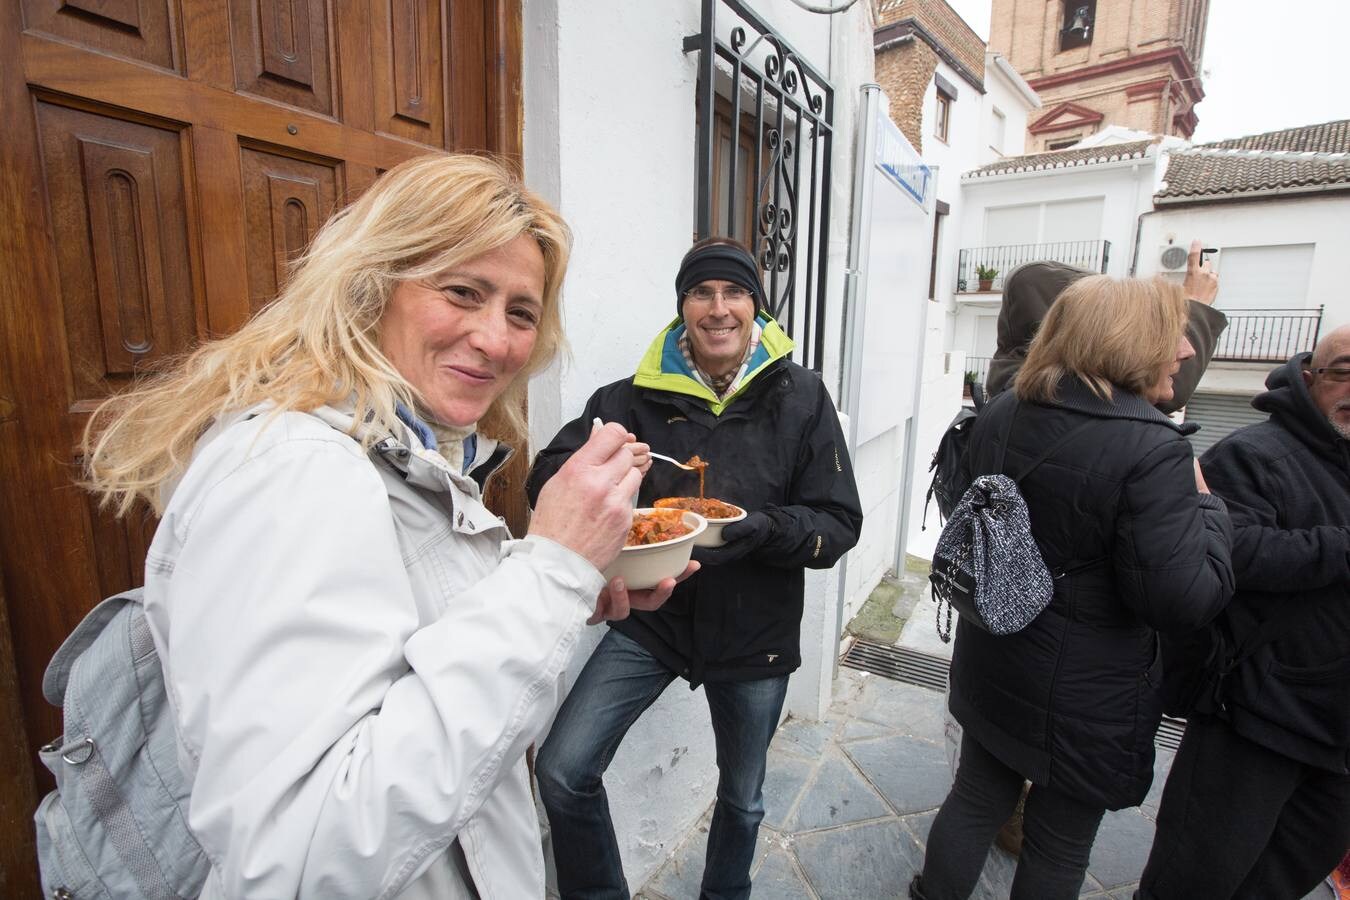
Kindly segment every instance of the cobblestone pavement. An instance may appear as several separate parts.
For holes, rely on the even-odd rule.
[[[754,870],[754,900],[878,900],[907,897],[907,883],[922,862],[929,827],[952,782],[944,737],[944,698],[940,692],[841,668],[835,686],[835,700],[824,722],[786,721],[770,747],[765,792],[766,813]],[[1097,838],[1082,895],[1103,900],[1130,900],[1152,840],[1154,816],[1172,754],[1160,749],[1154,786],[1141,808],[1107,813]],[[639,900],[685,900],[697,897],[707,839],[707,813],[638,895]],[[1008,898],[1016,859],[995,846],[973,898]],[[1306,900],[1332,900],[1332,892],[1324,885]]]

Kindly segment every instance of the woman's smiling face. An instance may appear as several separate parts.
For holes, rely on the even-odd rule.
[[[380,348],[396,369],[419,392],[426,411],[443,425],[466,426],[477,422],[530,358],[543,311],[545,262],[537,241],[523,234],[508,243],[421,281],[405,281],[396,286],[380,321]]]

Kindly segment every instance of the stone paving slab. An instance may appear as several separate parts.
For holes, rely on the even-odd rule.
[[[769,853],[753,880],[752,893],[754,900],[799,900],[816,896],[809,887],[794,858],[788,851],[777,849]]]
[[[941,693],[925,688],[871,675],[864,685],[861,697],[856,702],[856,718],[883,726],[900,732],[942,744],[945,718],[945,700]]]
[[[837,750],[831,750],[824,758],[814,780],[801,797],[797,810],[788,821],[788,831],[795,833],[836,826],[891,816],[891,809],[868,783],[860,772]]]
[[[944,751],[938,744],[906,735],[855,741],[844,745],[845,750],[871,782],[876,786],[898,814],[902,815],[934,808],[940,805],[950,787],[950,768]]]
[[[794,840],[794,850],[810,883],[820,900],[858,900],[862,898],[907,898],[909,881],[922,862],[922,850],[898,821],[893,819],[801,835]]]
[[[781,830],[816,767],[816,763],[784,754],[775,745],[770,748],[763,792],[765,810],[764,825],[775,830]]]

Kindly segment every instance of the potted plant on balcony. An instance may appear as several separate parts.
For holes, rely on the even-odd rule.
[[[976,270],[979,291],[984,292],[991,291],[994,278],[999,274],[997,269],[980,264],[976,266]]]

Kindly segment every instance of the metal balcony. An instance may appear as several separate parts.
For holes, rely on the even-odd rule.
[[[1319,336],[1323,307],[1312,309],[1250,309],[1224,310],[1228,318],[1228,326],[1219,337],[1214,358],[1215,361],[1277,363],[1282,362],[1299,353],[1313,350]]]
[[[993,246],[960,249],[956,289],[958,293],[973,292],[980,290],[977,267],[982,266],[997,271],[988,290],[1001,291],[1005,277],[1018,266],[1031,262],[1044,261],[1060,262],[1090,271],[1103,273],[1107,271],[1111,246],[1109,240],[1103,240]]]

